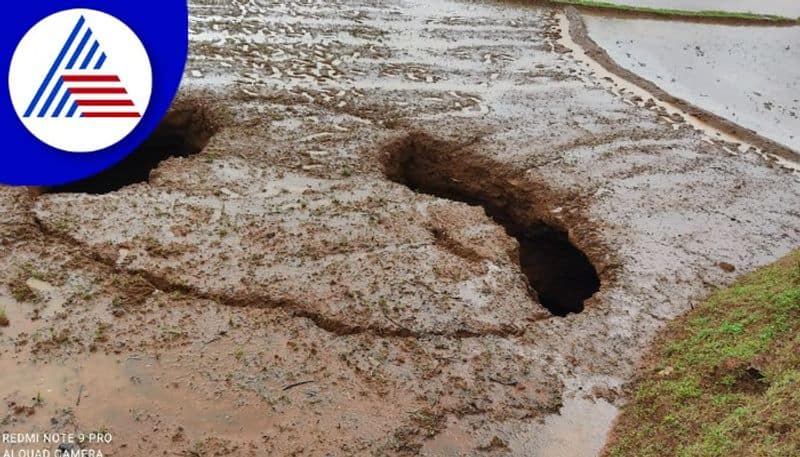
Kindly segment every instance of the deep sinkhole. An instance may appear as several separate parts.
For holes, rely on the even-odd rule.
[[[48,187],[44,191],[48,193],[77,193],[102,194],[115,191],[131,184],[148,181],[151,170],[155,169],[161,162],[171,157],[184,157],[200,153],[214,134],[214,130],[202,110],[186,109],[169,112],[146,141],[133,152],[111,167],[95,175],[70,183]]]
[[[425,137],[411,137],[390,146],[384,161],[384,171],[387,178],[418,192],[482,207],[488,216],[505,228],[508,235],[516,239],[519,245],[519,264],[528,282],[529,289],[542,305],[555,315],[562,316],[583,311],[584,301],[599,290],[601,283],[595,268],[584,253],[571,242],[565,231],[544,222],[532,213],[534,204],[526,198],[535,198],[530,195],[515,195],[505,177],[496,176],[486,163],[470,163],[470,157],[456,156],[452,148]]]

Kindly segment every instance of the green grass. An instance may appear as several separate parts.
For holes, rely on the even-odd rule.
[[[752,13],[750,12],[736,12],[713,10],[689,10],[669,9],[630,5],[599,1],[589,0],[547,0],[553,3],[565,4],[607,9],[651,14],[656,15],[676,17],[699,18],[742,19],[742,20],[776,22],[800,22],[800,18],[792,18],[776,15]]]
[[[718,292],[686,315],[669,324],[657,341],[636,385],[633,398],[623,410],[606,455],[617,457],[677,456],[681,457],[744,456],[781,456],[800,455],[800,250],[780,261],[741,278],[731,287]]]

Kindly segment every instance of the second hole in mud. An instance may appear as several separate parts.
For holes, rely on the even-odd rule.
[[[186,109],[169,112],[148,139],[133,152],[111,167],[97,174],[81,180],[44,189],[48,193],[78,193],[101,194],[115,191],[131,184],[148,181],[150,173],[163,161],[171,157],[185,157],[201,152],[215,132],[202,110]]]
[[[385,160],[385,174],[390,180],[405,185],[415,191],[483,207],[487,215],[504,227],[507,233],[518,241],[520,266],[539,302],[555,315],[562,316],[583,311],[585,301],[600,289],[600,281],[596,269],[582,251],[572,244],[565,232],[543,222],[530,213],[535,204],[525,199],[536,197],[528,193],[514,196],[512,186],[487,163],[470,164],[466,157],[451,157],[453,148],[426,137],[412,137],[390,146]]]

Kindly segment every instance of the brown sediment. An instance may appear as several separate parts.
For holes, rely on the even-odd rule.
[[[590,37],[583,20],[575,7],[571,6],[564,9],[569,26],[569,34],[573,41],[582,47],[586,54],[609,72],[641,88],[662,102],[670,104],[701,121],[711,127],[760,149],[765,153],[793,162],[798,162],[798,156],[793,150],[779,143],[759,135],[754,131],[725,118],[697,106],[685,100],[670,94],[652,82],[622,67],[609,56],[607,52]]]
[[[3,360],[18,356],[12,370],[22,381],[5,381],[24,401],[40,376],[25,360],[94,367],[112,375],[125,368],[124,383],[88,380],[69,371],[68,395],[47,397],[33,417],[48,424],[51,407],[76,403],[76,391],[84,396],[75,414],[80,431],[106,424],[116,435],[116,455],[170,454],[207,455],[470,455],[500,452],[517,456],[546,455],[556,438],[571,457],[602,443],[613,403],[655,330],[728,275],[712,264],[726,259],[743,272],[798,239],[797,190],[790,186],[775,195],[788,176],[746,155],[729,157],[688,128],[681,128],[602,88],[556,42],[565,26],[560,7],[504,9],[457,2],[431,2],[419,8],[367,2],[357,16],[319,1],[268,11],[259,2],[225,3],[202,0],[193,15],[193,47],[184,94],[214,86],[199,98],[236,114],[197,156],[164,161],[150,172],[150,181],[106,195],[49,194],[37,199],[0,187],[0,240],[5,261],[0,287],[25,264],[62,276],[54,293],[65,296],[33,321],[29,303],[10,302]],[[555,318],[529,296],[516,241],[486,214],[494,203],[521,225],[542,223],[586,255],[603,284],[581,313]],[[136,386],[146,387],[153,414],[129,411],[142,397]],[[390,55],[404,60],[398,72],[372,72]],[[101,398],[110,395],[120,413],[104,420]],[[391,166],[412,157],[418,161],[405,173]],[[351,26],[360,37],[325,38]],[[254,31],[276,33],[264,42],[251,39]],[[20,431],[36,430],[37,422],[16,423]],[[296,45],[301,36],[311,36],[312,48]],[[387,181],[381,170],[393,175],[406,186]],[[115,354],[105,361],[84,352]],[[581,423],[600,433],[577,433]],[[375,160],[381,152],[395,157],[387,162]],[[454,50],[452,41],[476,41]],[[207,436],[214,448],[195,446]],[[285,52],[287,60],[263,58]],[[742,213],[758,223],[740,223]],[[562,420],[539,419],[558,412]]]

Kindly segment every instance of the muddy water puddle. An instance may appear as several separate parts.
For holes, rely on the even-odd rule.
[[[420,455],[433,457],[448,456],[469,456],[476,447],[486,451],[506,449],[513,455],[536,457],[595,457],[600,455],[618,413],[617,407],[603,399],[594,400],[577,397],[566,400],[558,413],[545,416],[539,421],[535,420],[516,423],[504,430],[484,436],[478,435],[465,424],[453,418],[449,420],[445,430],[425,444]]]
[[[0,342],[7,337],[16,337],[24,333],[30,334],[51,322],[57,320],[59,313],[64,312],[64,306],[67,298],[55,287],[49,283],[35,278],[30,278],[25,281],[25,285],[38,297],[37,303],[21,303],[9,296],[0,295],[0,311],[7,317],[8,325],[0,328]]]
[[[10,324],[0,330],[0,433],[87,433],[102,430],[111,434],[114,441],[84,447],[117,456],[161,455],[256,455],[286,455],[304,443],[317,442],[337,427],[355,427],[362,436],[376,438],[400,420],[405,411],[382,412],[376,399],[365,401],[352,385],[321,375],[301,376],[296,363],[277,357],[292,344],[292,338],[278,331],[260,339],[230,326],[235,314],[228,307],[192,305],[191,317],[187,319],[186,309],[153,309],[132,335],[125,321],[131,314],[118,318],[104,316],[102,321],[114,323],[105,334],[109,344],[98,344],[97,352],[71,338],[65,345],[40,351],[36,343],[50,338],[64,328],[78,334],[76,319],[97,319],[101,311],[72,309],[61,297],[62,288],[36,281],[27,281],[40,295],[40,303],[19,302],[10,297],[0,297],[0,307],[4,307]],[[185,344],[159,342],[176,328],[195,339]],[[133,349],[137,338],[147,339],[146,349]],[[31,320],[33,306],[41,308],[41,316]],[[129,347],[113,355],[109,347]],[[287,442],[282,438],[290,434],[297,440]],[[348,438],[332,437],[345,445]],[[265,318],[258,311],[252,319]],[[0,442],[0,456],[7,448]],[[92,332],[91,324],[82,331]],[[260,449],[254,454],[243,450]],[[35,446],[54,451],[54,447]],[[229,453],[232,448],[244,453]],[[264,357],[254,355],[264,350]]]
[[[580,398],[566,400],[559,414],[546,416],[541,424],[535,423],[525,428],[521,432],[511,436],[509,440],[509,447],[514,451],[514,455],[524,455],[548,457],[593,457],[600,454],[618,412],[615,406],[602,399],[596,401]]]
[[[6,429],[12,432],[36,432],[79,433],[105,429],[114,436],[114,441],[106,447],[106,451],[134,446],[136,440],[152,436],[154,431],[162,431],[177,441],[191,442],[211,433],[234,439],[256,440],[260,434],[258,424],[267,425],[267,418],[262,409],[248,405],[244,397],[231,398],[223,391],[209,394],[195,384],[190,373],[174,363],[140,356],[117,357],[99,354],[47,363],[36,363],[20,358],[10,357],[6,354],[0,360],[0,393],[5,403],[0,407],[5,417]],[[74,414],[74,420],[69,419],[68,410]]]
[[[0,340],[4,344],[0,356],[0,423],[4,432],[19,433],[85,433],[107,429],[114,437],[113,443],[101,443],[92,448],[107,452],[136,449],[147,437],[173,438],[188,445],[208,434],[219,434],[231,439],[256,440],[260,435],[260,425],[267,426],[269,421],[257,395],[246,392],[230,393],[209,382],[195,369],[190,369],[174,355],[164,355],[157,358],[133,353],[122,356],[88,353],[66,357],[46,357],[47,362],[37,360],[27,351],[33,342],[43,338],[49,338],[72,325],[64,315],[70,311],[61,289],[38,279],[29,279],[24,283],[39,296],[37,303],[21,302],[7,296],[0,296],[0,307],[8,317],[8,326],[0,328]]]

